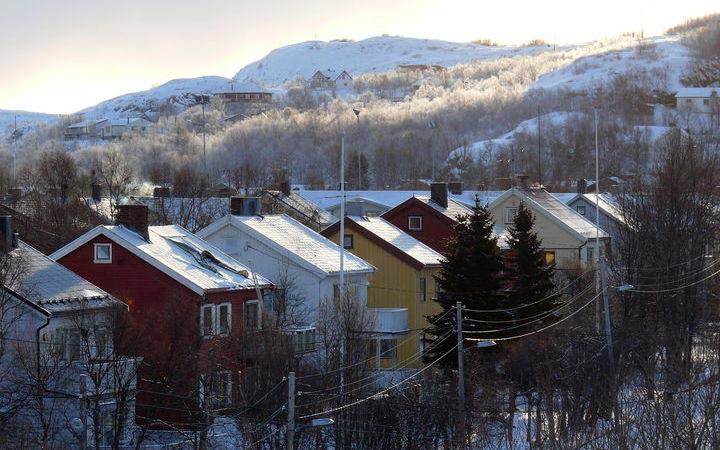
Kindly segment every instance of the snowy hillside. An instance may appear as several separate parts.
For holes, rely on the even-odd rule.
[[[634,46],[620,50],[602,53],[581,58],[561,70],[542,75],[535,84],[536,88],[552,89],[560,87],[572,89],[576,91],[588,91],[600,82],[605,82],[613,76],[630,71],[653,70],[661,71],[668,76],[668,90],[676,90],[682,87],[679,82],[679,78],[692,59],[689,49],[680,42],[677,37],[664,37],[646,38],[642,51]]]
[[[507,148],[513,143],[516,136],[520,134],[529,135],[537,135],[537,118],[524,121],[518,124],[516,128],[494,139],[478,141],[472,143],[466,146],[455,149],[449,155],[449,159],[465,157],[471,157],[476,161],[486,160],[491,161],[495,159],[497,150],[501,148]],[[561,125],[568,121],[569,117],[579,117],[583,113],[558,112],[554,112],[540,116],[543,126],[554,125]]]
[[[358,41],[310,41],[275,49],[262,59],[243,68],[236,74],[235,79],[240,82],[254,82],[267,86],[277,86],[301,76],[308,80],[317,70],[334,69],[339,74],[344,68],[353,76],[365,73],[389,71],[401,65],[440,65],[446,67],[474,60],[494,59],[506,56],[534,53],[550,50],[550,47],[499,47],[465,43],[457,43],[437,40],[382,36]]]
[[[51,123],[57,121],[57,116],[58,115],[23,111],[7,110],[0,110],[0,139],[2,138],[11,136],[15,126],[15,121],[17,118],[17,127],[24,133],[28,130],[33,128],[34,125],[44,123]]]
[[[164,84],[145,91],[127,94],[108,100],[80,111],[86,119],[118,118],[136,117],[146,113],[172,109],[182,110],[197,103],[197,96],[210,94],[225,89],[229,86],[229,79],[218,76],[206,76],[197,78],[172,80]]]

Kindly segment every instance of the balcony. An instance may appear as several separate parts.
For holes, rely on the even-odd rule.
[[[408,309],[406,308],[368,308],[369,315],[372,321],[371,332],[381,334],[400,334],[409,332]]]

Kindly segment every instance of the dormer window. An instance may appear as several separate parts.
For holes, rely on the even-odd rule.
[[[505,224],[510,224],[514,223],[515,216],[517,215],[518,208],[514,207],[508,207],[506,208],[505,209]]]
[[[108,243],[95,243],[94,246],[94,263],[99,264],[108,264],[112,263],[112,244]]]
[[[422,231],[423,227],[422,216],[409,216],[408,219],[408,230],[411,231]]]

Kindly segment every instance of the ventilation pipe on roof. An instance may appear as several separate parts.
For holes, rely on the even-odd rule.
[[[453,182],[448,182],[448,190],[454,195],[460,195],[463,193],[464,187],[464,183],[461,181],[451,181]]]
[[[0,251],[4,252],[8,252],[16,247],[16,239],[13,234],[12,229],[12,217],[8,215],[0,216]]]
[[[577,193],[580,194],[585,194],[587,191],[587,180],[583,178],[577,180]]]
[[[527,175],[517,175],[516,178],[516,183],[517,187],[524,188],[528,188],[530,187],[529,176]]]
[[[260,210],[261,202],[259,197],[254,197],[234,196],[230,198],[230,214],[238,216],[252,216],[259,215],[261,211]]]

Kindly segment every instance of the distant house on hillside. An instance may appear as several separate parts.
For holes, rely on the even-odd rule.
[[[338,89],[343,90],[352,89],[353,85],[352,76],[345,70],[336,75],[334,69],[328,69],[325,71],[317,70],[310,80],[310,88],[318,90],[333,90]]]
[[[87,120],[69,125],[66,129],[64,134],[65,140],[80,139],[114,139],[121,138],[126,132],[145,132],[151,122],[143,118],[132,118],[128,117],[119,119],[109,119]]]
[[[231,81],[227,89],[214,93],[213,95],[220,98],[225,103],[270,103],[272,100],[272,93],[264,90],[254,83],[238,83],[234,81]]]
[[[720,113],[720,88],[715,88],[709,87],[707,88],[688,88],[680,89],[676,95],[676,107],[678,113],[693,113],[716,114]]]

